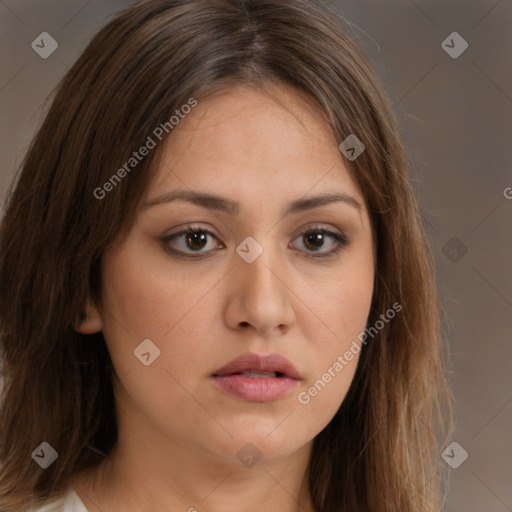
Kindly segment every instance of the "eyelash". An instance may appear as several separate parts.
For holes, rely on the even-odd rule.
[[[297,235],[296,239],[310,233],[315,233],[329,236],[335,241],[335,247],[326,253],[319,253],[309,252],[305,257],[317,259],[334,257],[341,251],[349,246],[350,242],[346,235],[329,230],[324,228],[313,226],[302,231]],[[187,253],[170,247],[168,243],[182,236],[194,233],[200,233],[209,235],[217,239],[215,234],[209,230],[198,226],[190,226],[185,229],[162,238],[164,244],[167,251],[176,256],[186,258],[195,258],[197,259],[206,257],[210,251],[205,252]]]

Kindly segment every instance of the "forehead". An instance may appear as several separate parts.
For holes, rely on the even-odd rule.
[[[267,92],[240,85],[235,85],[202,99],[198,97],[198,105],[180,121],[166,140],[156,178],[149,191],[148,197],[178,187],[199,188],[240,195],[252,191],[256,194],[266,194],[280,191],[284,198],[288,191],[295,196],[339,186],[365,203],[362,195],[351,177],[339,151],[338,146],[323,112],[308,98],[284,86],[274,86]]]

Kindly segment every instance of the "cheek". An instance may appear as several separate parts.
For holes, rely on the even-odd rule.
[[[208,358],[214,351],[214,347],[205,346],[212,337],[211,330],[215,315],[213,290],[218,279],[207,275],[192,280],[190,275],[174,272],[169,276],[169,270],[158,268],[149,261],[139,264],[123,254],[115,258],[115,267],[107,259],[103,270],[107,284],[103,290],[104,320],[103,331],[116,372],[121,382],[117,391],[121,407],[128,416],[132,410],[141,410],[143,417],[151,418],[152,423],[177,436],[183,435],[182,418],[200,418],[203,422],[208,420],[200,406],[191,396],[199,395],[192,384],[203,375],[198,375],[198,366],[204,374],[210,365]],[[150,364],[146,365],[133,353],[142,354],[149,353]],[[171,409],[181,411],[179,416],[167,414]],[[144,350],[138,350],[144,340],[150,340],[154,347],[146,341]]]
[[[121,383],[117,391],[121,408],[128,417],[135,411],[141,411],[143,417],[152,419],[150,423],[180,439],[195,429],[200,433],[200,426],[194,427],[190,424],[205,425],[214,430],[219,427],[202,408],[195,397],[200,397],[202,390],[199,386],[213,369],[211,365],[220,346],[211,328],[219,330],[219,305],[218,286],[219,276],[207,271],[194,273],[194,279],[189,272],[178,272],[152,258],[135,258],[126,250],[110,260],[105,260],[105,280],[108,284],[104,290],[104,304],[108,312],[103,331],[114,366]],[[136,355],[134,351],[140,355],[150,352],[150,364],[146,366]],[[143,341],[148,339],[156,346],[139,350]],[[169,412],[180,410],[179,416]]]
[[[330,421],[336,413],[341,405],[350,387],[356,370],[358,355],[354,355],[353,359],[345,365],[334,359],[323,368],[322,373],[319,373],[317,378],[312,379],[307,382],[296,395],[295,418],[299,424],[306,425],[313,436],[322,430]]]
[[[374,275],[373,260],[369,251],[357,251],[347,255],[337,271],[330,271],[316,278],[314,283],[303,281],[304,285],[300,292],[300,296],[309,307],[311,312],[308,316],[312,321],[304,320],[304,328],[307,333],[307,338],[315,342],[320,351],[319,355],[324,365],[333,362],[337,355],[347,350],[353,340],[357,340],[357,336],[364,331],[370,310],[373,295]],[[317,371],[324,370],[317,367]]]
[[[172,271],[165,267],[160,268],[158,261],[127,256],[131,252],[127,249],[124,254],[115,255],[115,266],[111,263],[114,259],[106,260],[104,267],[105,286],[102,292],[106,321],[104,331],[105,336],[111,343],[114,351],[120,343],[124,347],[128,346],[127,339],[131,340],[132,350],[144,339],[149,338],[157,344],[166,344],[169,340],[182,338],[201,324],[189,321],[193,317],[197,317],[199,309],[204,314],[202,304],[219,279],[206,273],[195,279],[188,273]],[[185,334],[184,325],[188,326]]]
[[[304,329],[307,333],[307,337],[314,346],[314,356],[309,360],[310,368],[307,377],[296,398],[304,417],[314,418],[316,426],[326,425],[339,408],[349,389],[356,371],[359,358],[363,345],[361,340],[365,330],[373,296],[374,269],[372,258],[347,258],[346,266],[332,279],[317,287],[317,293],[307,295],[309,303],[321,321],[314,321],[314,316],[310,314],[311,322],[305,322]]]

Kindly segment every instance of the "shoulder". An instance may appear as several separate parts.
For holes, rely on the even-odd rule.
[[[30,510],[29,512],[88,512],[83,503],[79,497],[74,490],[70,487],[66,494],[58,500],[55,500],[39,508]]]

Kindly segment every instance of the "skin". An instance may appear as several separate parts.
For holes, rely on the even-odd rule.
[[[74,476],[72,484],[89,511],[245,510],[313,511],[305,476],[314,437],[328,424],[344,399],[355,373],[358,354],[306,405],[299,403],[297,394],[308,390],[349,347],[366,325],[373,291],[374,257],[370,221],[363,194],[352,179],[319,107],[285,86],[272,86],[269,94],[236,84],[202,100],[174,129],[166,144],[156,179],[145,196],[148,201],[179,188],[216,194],[240,203],[238,214],[216,211],[181,200],[142,209],[125,243],[113,246],[102,260],[103,276],[101,305],[87,304],[87,317],[76,329],[84,333],[103,331],[118,378],[114,384],[120,437],[113,454],[96,470]],[[288,395],[267,403],[248,402],[217,388],[210,377],[214,370],[246,352],[261,354],[278,353],[290,360],[304,378]],[[283,210],[295,199],[336,192],[346,194],[360,203],[361,209],[343,201],[284,216]],[[207,254],[196,259],[172,255],[161,239],[192,224],[213,232],[205,246],[189,244],[185,235],[166,244],[178,250]],[[313,257],[336,246],[330,236],[312,246],[300,232],[318,227],[345,234],[350,244],[326,259]],[[146,367],[134,355],[135,348],[148,338],[160,349],[160,356]],[[263,248],[263,253],[249,264],[234,250],[249,235]],[[247,442],[256,446],[262,458],[252,467],[245,467],[236,454]]]

